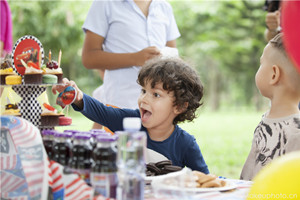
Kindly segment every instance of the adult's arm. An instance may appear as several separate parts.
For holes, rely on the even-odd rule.
[[[131,53],[112,53],[103,51],[102,46],[105,38],[94,33],[88,30],[87,29],[84,42],[82,54],[82,64],[88,69],[113,69],[124,68],[132,66],[142,66],[147,60],[152,58],[160,54],[159,49],[153,46],[149,47],[137,52]]]
[[[170,40],[172,41],[167,41],[166,46],[169,47],[176,48],[176,40]]]

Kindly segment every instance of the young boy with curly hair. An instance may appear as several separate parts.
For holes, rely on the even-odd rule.
[[[271,100],[271,107],[269,111],[264,114],[261,121],[254,131],[254,135],[251,150],[242,170],[241,179],[252,180],[257,173],[266,165],[276,158],[292,151],[300,150],[300,112],[298,108],[298,104],[300,99],[300,75],[296,68],[285,52],[283,41],[282,39],[283,35],[280,33],[273,38],[266,46],[261,57],[260,62],[261,63],[255,78],[257,86],[261,94]]]
[[[125,117],[140,117],[142,124],[142,131],[147,132],[147,148],[161,154],[171,161],[174,166],[187,167],[208,174],[209,170],[205,162],[199,147],[194,137],[179,127],[177,123],[182,122],[187,120],[192,121],[195,117],[195,113],[198,107],[202,105],[200,102],[203,96],[203,86],[195,70],[190,67],[187,63],[177,58],[170,58],[168,59],[155,59],[145,64],[139,73],[137,81],[142,87],[138,102],[139,109],[123,109],[108,107],[79,90],[74,82],[64,79],[64,86],[58,85],[52,88],[53,93],[62,92],[67,86],[73,86],[77,91],[76,99],[72,105],[75,110],[80,112],[93,121],[103,125],[114,131],[123,130],[123,126],[122,122]]]

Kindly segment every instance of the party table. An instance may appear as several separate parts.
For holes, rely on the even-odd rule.
[[[2,178],[0,179],[1,191],[0,198],[11,199],[33,199],[47,199],[48,194],[56,199],[60,198],[65,200],[88,199],[106,199],[108,198],[95,197],[93,188],[87,184],[80,178],[78,174],[64,172],[64,167],[55,161],[49,160],[43,146],[43,142],[38,128],[28,121],[22,118],[10,116],[1,116],[1,129],[0,166],[0,174]],[[224,191],[217,190],[202,192],[198,191],[192,195],[187,193],[181,188],[172,193],[166,193],[158,187],[157,180],[152,179],[152,182],[146,184],[144,191],[144,199],[149,200],[178,199],[183,200],[187,199],[191,200],[198,199],[204,200],[221,199],[241,200],[246,199],[248,191],[252,184],[250,181],[245,181],[229,179],[224,179],[235,186]],[[184,169],[179,171],[180,177],[184,173]],[[161,176],[173,176],[176,172]],[[176,181],[175,182],[181,184],[186,182]],[[157,177],[161,179],[163,177]]]
[[[219,192],[221,191],[207,192],[203,192],[192,195],[189,195],[175,196],[170,197],[170,194],[166,195],[162,194],[155,194],[150,184],[145,187],[145,194],[144,196],[146,200],[158,200],[175,199],[186,200],[184,199],[195,200],[226,200],[224,199],[229,200],[227,199],[234,200],[244,200],[246,199],[252,183],[251,181],[246,181],[234,179],[226,179],[226,180],[231,182],[236,185],[236,188],[231,190],[225,191]]]

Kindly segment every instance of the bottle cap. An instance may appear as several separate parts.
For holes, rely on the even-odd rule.
[[[73,134],[69,132],[59,132],[57,131],[54,136],[57,137],[65,138],[69,138],[72,137]]]
[[[129,117],[131,118],[127,117],[129,118],[124,118],[123,121],[123,126],[124,130],[131,131],[139,131],[141,127],[141,119],[138,117]]]
[[[80,131],[76,130],[65,130],[62,132],[66,133],[67,132],[72,133],[72,135],[73,135],[78,132]]]
[[[100,142],[113,142],[117,140],[117,139],[118,138],[113,135],[98,135],[97,137],[97,141]]]
[[[58,131],[52,130],[43,130],[42,133],[42,135],[53,135]]]
[[[107,132],[103,129],[91,129],[89,132],[93,133],[94,132],[106,133]]]
[[[74,138],[76,139],[80,139],[87,140],[91,138],[91,134],[88,132],[77,132],[79,133],[75,133]]]
[[[92,137],[95,138],[99,135],[108,135],[108,136],[111,134],[102,129],[93,129],[89,131]]]

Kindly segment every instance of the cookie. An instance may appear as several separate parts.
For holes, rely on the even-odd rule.
[[[63,116],[62,116],[60,117],[59,118],[59,125],[71,125],[72,123],[72,118]]]
[[[47,84],[56,84],[58,81],[57,76],[50,74],[44,74],[42,77],[42,83]]]
[[[202,188],[211,188],[218,187],[222,187],[221,182],[221,181],[217,179],[212,179],[214,180],[211,180],[202,184],[201,187]]]
[[[201,185],[206,182],[216,179],[217,177],[216,175],[210,174],[207,175],[201,172],[197,171],[193,171],[193,174],[197,176],[198,177],[198,181],[196,182],[199,182]]]
[[[194,171],[192,172],[198,179],[199,180],[206,176],[206,174],[199,171]]]
[[[146,176],[155,176],[155,173],[148,170],[146,172]]]
[[[147,169],[148,170],[155,173],[155,175],[157,175],[161,174],[161,169],[158,168],[155,164],[156,163],[150,163],[146,165]]]
[[[163,160],[156,163],[151,163],[147,164],[147,170],[146,172],[148,177],[149,175],[150,177],[150,173],[147,173],[147,171],[149,171],[155,173],[155,176],[160,175],[168,174],[169,173],[173,172],[180,171],[182,168],[178,166],[173,166],[171,160]]]
[[[22,77],[17,75],[9,75],[5,77],[5,83],[8,85],[14,85],[21,84],[22,82]]]
[[[182,168],[178,166],[169,165],[165,165],[167,166],[164,166],[163,170],[167,172],[173,172],[180,171]]]
[[[154,164],[159,168],[162,168],[167,165],[172,165],[172,161],[170,160],[165,160],[161,161]]]
[[[220,180],[222,188],[223,186],[224,188],[227,184],[227,182],[223,180]]]

